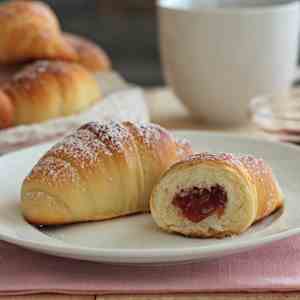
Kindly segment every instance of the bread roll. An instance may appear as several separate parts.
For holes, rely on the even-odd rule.
[[[49,119],[66,116],[77,113],[89,107],[96,101],[101,99],[101,93],[98,85],[94,77],[85,68],[80,65],[73,63],[54,61],[39,61],[27,66],[15,75],[12,79],[8,81],[0,87],[9,99],[14,109],[13,119],[10,125],[16,125],[36,123],[45,121]],[[3,110],[3,103],[0,102],[0,111]],[[0,123],[4,122],[0,114]]]
[[[173,163],[191,154],[191,149],[187,142],[183,144],[175,139],[170,133],[157,125],[149,124],[135,124],[130,122],[101,124],[94,122],[85,125],[59,143],[44,155],[24,181],[21,193],[21,204],[24,217],[31,223],[41,225],[54,225],[88,221],[102,220],[149,211],[149,198],[153,187],[157,182],[161,174]]]
[[[111,62],[108,56],[103,49],[102,49],[97,45],[93,42],[87,39],[80,36],[68,33],[64,33],[64,37],[67,42],[76,50],[78,57],[77,62],[85,67],[92,72],[100,72],[107,71],[111,70]]]
[[[263,160],[248,156],[237,157],[230,154],[222,154],[216,155],[205,153],[195,155],[172,166],[164,175],[153,191],[151,198],[151,213],[158,226],[167,231],[195,237],[221,237],[243,233],[254,223],[269,215],[283,205],[283,198],[279,187],[270,167]]]
[[[0,4],[0,64],[13,64],[40,59],[77,60],[77,53],[69,43],[65,41],[61,32],[58,20],[50,8],[42,2],[34,1],[8,1]]]

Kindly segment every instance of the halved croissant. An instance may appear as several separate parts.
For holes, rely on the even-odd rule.
[[[62,35],[57,18],[50,8],[42,2],[34,1],[22,1],[7,1],[0,5],[0,64],[11,64],[30,61],[40,59],[50,59],[73,60],[77,60],[77,53],[69,43],[65,41]]]
[[[39,61],[27,66],[19,72],[11,79],[0,87],[9,99],[14,109],[14,115],[8,125],[15,125],[36,123],[63,116],[67,116],[81,111],[85,109],[101,98],[101,93],[98,85],[94,77],[85,68],[80,65],[73,63],[54,61]],[[0,112],[4,106],[0,101]],[[0,125],[4,117],[0,115]]]
[[[149,210],[149,198],[153,187],[163,172],[173,163],[191,154],[191,149],[189,144],[176,141],[172,135],[158,125],[150,124],[135,124],[130,122],[101,124],[94,122],[85,125],[59,143],[44,155],[24,181],[21,193],[21,205],[24,216],[30,223],[42,225],[64,224],[78,222],[108,219]]]
[[[257,159],[252,156],[237,157],[231,154],[215,154],[202,153],[191,157],[172,166],[164,175],[153,191],[151,198],[151,212],[154,219],[161,228],[167,231],[174,232],[189,236],[200,237],[220,237],[242,233],[255,222],[269,215],[283,205],[282,194],[270,167],[261,159]]]
[[[78,56],[77,62],[85,67],[92,72],[100,72],[107,71],[111,69],[111,62],[108,56],[103,49],[102,49],[97,45],[93,42],[83,37],[74,34],[68,33],[64,33],[64,37],[67,42],[69,42],[76,51]]]

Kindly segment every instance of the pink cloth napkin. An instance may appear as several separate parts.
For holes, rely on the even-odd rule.
[[[163,293],[219,292],[232,292],[245,291],[249,292],[276,291],[300,291],[300,236],[275,243],[263,248],[232,256],[204,262],[182,265],[147,267],[135,266],[121,266],[92,263],[54,257],[32,252],[0,241],[0,295],[11,295],[50,292],[77,294],[130,294]]]

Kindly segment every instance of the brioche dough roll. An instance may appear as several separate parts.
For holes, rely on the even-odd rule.
[[[149,211],[149,200],[152,189],[161,175],[169,166],[177,161],[186,157],[191,153],[191,147],[186,143],[178,142],[169,132],[157,125],[151,124],[135,124],[130,122],[118,123],[113,122],[105,124],[93,122],[85,125],[56,145],[46,153],[32,170],[28,177],[24,181],[21,194],[21,204],[24,217],[31,223],[41,225],[54,225],[88,221],[104,220],[131,214]]]
[[[56,16],[48,5],[38,1],[7,1],[0,4],[0,64],[13,64],[41,59],[48,59],[69,60],[73,61],[77,59],[77,53],[69,43],[65,41],[61,32],[58,20]]]
[[[151,198],[151,213],[158,226],[167,231],[174,232],[189,236],[200,237],[222,237],[241,233],[248,229],[253,223],[271,214],[283,204],[282,195],[271,169],[262,159],[257,159],[251,156],[236,157],[231,154],[215,154],[201,153],[193,156],[172,166],[163,176],[154,189]]]
[[[25,67],[12,78],[4,83],[0,87],[8,98],[14,110],[13,118],[11,125],[17,125],[37,123],[51,119],[66,116],[80,112],[86,109],[95,102],[101,99],[101,92],[98,83],[92,74],[79,64],[59,61],[38,61]],[[3,109],[4,105],[0,103],[0,111]],[[0,116],[0,124],[1,122],[1,114]]]

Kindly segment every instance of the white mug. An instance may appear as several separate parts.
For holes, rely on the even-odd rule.
[[[300,22],[300,3],[294,0],[167,0],[158,0],[160,27],[161,53],[167,81],[171,86],[176,94],[197,119],[211,123],[234,124],[245,122],[248,118],[248,108],[251,98],[259,94],[266,94],[288,89],[295,77],[298,49],[298,37]]]

